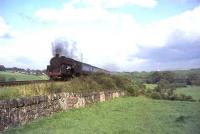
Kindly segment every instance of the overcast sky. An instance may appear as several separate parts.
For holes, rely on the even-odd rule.
[[[83,54],[83,61],[90,64],[107,69],[115,71],[138,71],[184,69],[195,68],[200,67],[200,0],[0,0],[0,63],[8,67],[16,67],[36,69],[45,69],[49,61],[52,56],[51,43],[60,37],[64,38],[70,42],[75,42],[77,50],[77,57],[80,61]]]

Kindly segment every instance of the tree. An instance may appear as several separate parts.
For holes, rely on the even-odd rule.
[[[162,73],[157,71],[153,73],[150,78],[152,82],[152,83],[156,83],[160,81],[162,78]]]
[[[175,88],[174,84],[170,84],[170,82],[168,80],[162,79],[158,82],[158,86],[155,88],[156,92],[158,92],[162,94],[163,94],[167,93],[168,95],[172,95],[174,90],[175,90]]]
[[[193,85],[200,85],[200,75],[197,73],[193,73],[188,75],[189,83]]]
[[[172,72],[168,71],[164,71],[162,74],[162,79],[169,81],[171,83],[173,83],[175,79],[175,74]]]
[[[0,71],[5,71],[7,69],[2,65],[0,65]]]
[[[158,83],[162,78],[162,80],[166,80],[171,83],[173,83],[175,79],[175,74],[172,72],[168,71],[160,72],[157,71],[153,73],[152,74],[149,79],[148,82],[151,83]]]

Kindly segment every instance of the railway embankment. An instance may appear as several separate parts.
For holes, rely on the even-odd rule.
[[[0,103],[0,132],[6,129],[20,125],[21,125],[44,116],[48,116],[60,111],[71,110],[69,109],[84,107],[91,104],[99,102],[101,102],[113,99],[121,96],[125,96],[127,92],[119,90],[109,90],[107,91],[94,92],[74,93],[64,92],[60,93],[56,93],[49,95],[39,96],[25,97],[17,99],[13,99],[1,100]]]

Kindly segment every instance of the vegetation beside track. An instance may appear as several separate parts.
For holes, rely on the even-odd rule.
[[[23,126],[8,130],[3,134],[42,134],[46,133],[51,134],[66,134],[64,133],[73,134],[133,134],[191,134],[200,134],[200,103],[196,102],[187,102],[160,100],[156,100],[148,99],[144,97],[127,97],[125,98],[120,98],[110,101],[98,104],[95,104],[89,107],[85,108],[77,109],[66,112],[57,113],[52,117],[47,117],[34,121]]]
[[[131,94],[136,95],[139,88],[140,87],[136,84],[135,84],[129,79],[123,76],[116,75],[112,75],[101,73],[97,73],[87,76],[83,76],[71,79],[71,80],[63,82],[55,82],[57,81],[41,83],[17,86],[5,87],[0,88],[0,99],[4,99],[15,98],[30,96],[44,95],[48,95],[52,93],[67,92],[87,92],[94,91],[113,90],[120,89],[129,91]]]

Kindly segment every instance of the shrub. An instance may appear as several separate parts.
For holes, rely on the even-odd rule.
[[[80,91],[89,90],[97,91],[102,89],[102,85],[99,84],[90,77],[88,75],[87,77],[81,76],[82,77],[72,79],[69,84],[69,87],[76,90]]]
[[[193,96],[189,96],[182,94],[180,94],[180,100],[183,101],[194,101],[192,97]]]
[[[144,94],[146,95],[144,96],[151,97],[151,94],[154,92],[151,90],[145,90]]]
[[[154,91],[157,92],[159,92],[161,94],[168,94],[169,96],[173,95],[173,91],[177,88],[176,87],[174,84],[170,84],[169,81],[165,80],[160,80],[158,83],[158,85],[159,86],[155,87]]]
[[[176,88],[187,87],[187,83],[174,83],[174,85]]]
[[[102,85],[103,88],[108,89],[116,89],[117,87],[115,82],[112,78],[111,75],[103,73],[96,73],[92,75],[91,74],[91,78],[97,82],[98,84]]]
[[[188,96],[183,94],[177,95],[178,94],[173,94],[171,95],[167,93],[153,92],[150,97],[154,99],[160,99],[167,100],[171,100],[186,101],[196,101],[191,97],[193,96]]]
[[[151,94],[151,98],[156,99],[162,99],[162,97],[160,93],[158,92],[154,92]]]
[[[12,77],[7,80],[9,81],[16,81],[16,78]]]
[[[63,87],[59,85],[58,85],[55,83],[51,82],[50,87],[47,88],[47,92],[51,94],[52,93],[58,93],[62,92]]]
[[[88,76],[104,89],[120,89],[125,90],[129,93],[128,94],[132,96],[136,96],[143,91],[144,87],[142,84],[136,83],[129,77],[122,75],[113,75],[101,73],[95,73],[90,76]]]
[[[134,96],[138,96],[139,94],[139,86],[138,85],[134,85],[128,84],[130,85],[127,85],[125,89],[129,94],[129,95]]]
[[[130,81],[127,77],[118,75],[115,75],[111,76],[115,83],[117,87],[121,88],[122,89],[126,89],[129,82],[130,83],[131,83],[131,79]]]
[[[180,100],[180,97],[176,94],[174,94],[170,96],[166,99],[169,100]]]
[[[0,76],[0,82],[5,82],[6,80],[6,78],[2,76]]]

